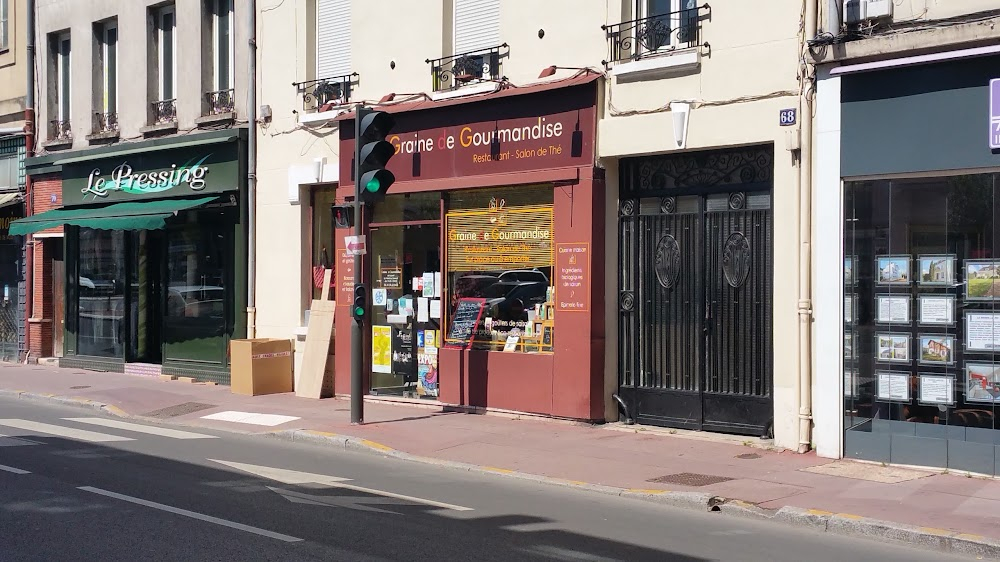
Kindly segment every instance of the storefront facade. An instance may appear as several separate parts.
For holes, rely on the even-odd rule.
[[[236,129],[81,152],[30,159],[29,173],[56,175],[61,183],[61,207],[13,223],[12,232],[23,234],[64,227],[64,308],[54,330],[63,332],[61,366],[143,374],[174,374],[229,384],[228,342],[246,335],[246,273],[247,255],[245,226],[246,130]]]
[[[823,400],[816,406],[819,454],[900,464],[931,466],[991,475],[1000,474],[1000,423],[996,418],[1000,394],[1000,315],[996,307],[1000,293],[1000,228],[996,219],[1000,206],[1000,139],[995,133],[1000,116],[1000,90],[991,99],[990,82],[999,77],[997,56],[968,57],[959,51],[939,55],[946,61],[928,64],[901,58],[874,69],[849,65],[824,69],[818,87],[817,184],[817,292],[817,380]]]
[[[538,86],[508,89],[470,99],[388,106],[397,122],[388,140],[398,149],[389,166],[397,178],[385,200],[368,209],[367,249],[361,278],[372,288],[372,308],[365,326],[365,385],[371,394],[433,399],[446,404],[526,412],[577,419],[604,420],[603,247],[604,174],[594,166],[597,90],[597,74]],[[337,333],[350,334],[355,262],[346,252],[344,240],[350,229],[336,230]],[[336,393],[348,394],[350,386],[350,338],[336,338]],[[353,128],[341,125],[340,170],[351,171],[354,149]],[[343,173],[338,200],[353,198],[353,184]]]

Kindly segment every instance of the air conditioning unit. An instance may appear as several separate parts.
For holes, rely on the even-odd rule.
[[[892,17],[893,4],[892,0],[844,0],[843,5],[843,11],[844,23],[849,25],[859,23],[866,20],[888,18]]]

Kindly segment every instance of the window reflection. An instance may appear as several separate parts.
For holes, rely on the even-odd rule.
[[[79,232],[79,260],[78,335],[77,342],[79,354],[100,357],[122,357],[125,338],[125,246],[124,232],[81,228]]]

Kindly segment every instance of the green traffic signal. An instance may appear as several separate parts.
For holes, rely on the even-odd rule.
[[[373,178],[367,182],[365,186],[366,191],[373,193],[377,193],[380,188],[380,183],[377,178]]]
[[[360,317],[364,316],[364,309],[361,307],[356,307],[354,311],[355,316]]]

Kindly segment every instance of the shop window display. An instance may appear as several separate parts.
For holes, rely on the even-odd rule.
[[[845,182],[844,295],[844,382],[846,455],[871,458],[883,444],[888,448],[882,457],[894,462],[914,461],[905,450],[906,440],[885,438],[877,441],[864,435],[907,436],[929,439],[914,448],[932,452],[936,443],[943,443],[941,460],[917,458],[915,464],[936,464],[982,472],[993,472],[992,462],[976,458],[976,447],[961,446],[956,442],[980,443],[991,449],[998,441],[997,405],[1000,399],[1000,233],[996,219],[1000,204],[1000,173],[949,177]]]
[[[527,188],[481,190],[456,195],[450,199],[446,221],[448,307],[450,319],[455,317],[464,300],[465,311],[471,311],[470,303],[479,304],[480,310],[463,316],[473,319],[474,329],[461,333],[453,324],[444,344],[455,346],[470,346],[474,349],[514,352],[551,352],[555,333],[553,270],[554,259],[552,233],[553,191],[549,186],[532,186]]]

